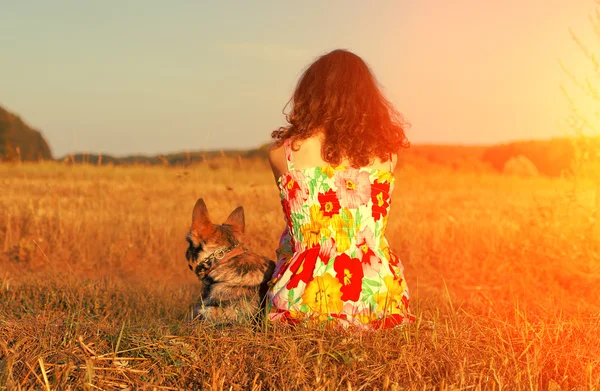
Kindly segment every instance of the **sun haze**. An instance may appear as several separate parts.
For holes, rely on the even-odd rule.
[[[539,0],[494,2],[469,0],[450,2],[439,0],[367,2],[304,2],[295,4],[270,1],[254,3],[224,3],[139,1],[86,3],[70,1],[48,2],[39,1],[5,3],[0,14],[0,105],[22,116],[24,120],[44,133],[57,157],[76,150],[120,154],[225,148],[251,148],[268,141],[271,130],[283,124],[282,108],[291,94],[300,72],[317,56],[335,48],[347,48],[364,58],[373,69],[389,98],[413,125],[407,135],[413,143],[494,143],[516,139],[545,138],[560,134],[567,107],[559,86],[570,83],[558,63],[559,58],[575,73],[585,74],[587,63],[570,37],[569,28],[589,42],[594,39],[588,16],[595,8],[593,0]]]

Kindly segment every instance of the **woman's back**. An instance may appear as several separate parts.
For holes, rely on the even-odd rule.
[[[348,324],[368,324],[372,326],[396,325],[409,321],[408,305],[408,291],[402,275],[402,266],[389,248],[385,232],[394,183],[393,161],[379,162],[367,167],[355,168],[344,166],[333,167],[318,159],[314,152],[321,144],[317,141],[309,140],[299,147],[298,152],[293,151],[290,142],[284,143],[285,171],[277,179],[287,226],[289,249],[284,261],[279,262],[273,278],[272,299],[276,307],[285,309],[274,312],[273,316],[297,318],[315,317],[321,320],[334,320]],[[272,153],[271,161],[277,161],[277,150]],[[297,156],[302,156],[302,166],[298,167]]]
[[[298,150],[293,150],[293,158],[295,169],[304,169],[314,167],[320,167],[331,165],[322,158],[323,137],[322,133],[317,133],[306,140],[298,141],[294,147]],[[287,166],[285,146],[281,145],[280,147],[271,149],[270,154],[270,160],[271,166],[277,170],[276,180],[288,170]],[[392,160],[382,161],[378,158],[374,156],[372,164],[364,167],[383,170],[388,170],[396,164],[397,154],[391,154]],[[342,159],[340,166],[351,167],[351,164],[348,159]]]

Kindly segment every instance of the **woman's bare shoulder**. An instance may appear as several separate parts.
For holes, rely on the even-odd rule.
[[[285,150],[284,145],[278,145],[274,142],[269,148],[269,157],[271,164],[279,162],[283,159],[285,162]]]
[[[274,143],[270,146],[269,151],[269,162],[271,166],[275,178],[279,178],[281,175],[287,171],[287,166],[285,153],[285,149],[283,145],[279,145],[279,146]]]

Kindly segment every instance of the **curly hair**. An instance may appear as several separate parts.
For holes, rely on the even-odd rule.
[[[324,138],[321,153],[323,160],[334,166],[339,166],[345,157],[354,168],[371,165],[375,156],[384,162],[390,160],[390,154],[411,146],[403,132],[408,125],[401,115],[383,95],[374,76],[369,67],[360,57],[346,50],[338,49],[320,57],[306,69],[299,80],[293,96],[283,109],[288,125],[271,132],[275,147],[280,146],[289,138],[295,151],[294,142],[306,139],[322,131]],[[291,111],[286,113],[287,106],[291,106]]]

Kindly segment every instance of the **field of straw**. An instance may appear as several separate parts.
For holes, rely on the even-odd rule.
[[[186,321],[190,305],[200,293],[200,285],[185,263],[186,236],[195,199],[203,196],[214,220],[221,223],[238,204],[246,207],[246,245],[271,259],[284,223],[274,180],[264,162],[230,160],[183,167],[104,167],[52,163],[0,165],[0,390],[180,390],[541,390],[600,389],[600,222],[595,221],[598,202],[593,187],[584,180],[510,177],[492,173],[472,173],[441,168],[422,170],[409,166],[399,167],[387,237],[404,264],[417,322],[404,329],[360,334],[304,327],[285,329],[269,326],[259,329],[244,324],[222,327]]]

